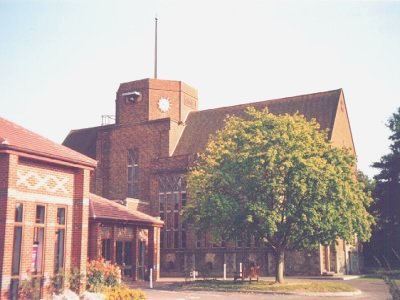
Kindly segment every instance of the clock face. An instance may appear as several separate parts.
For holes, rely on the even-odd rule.
[[[164,113],[169,111],[169,110],[171,106],[170,100],[169,99],[165,97],[161,97],[158,102],[158,107],[160,111]]]

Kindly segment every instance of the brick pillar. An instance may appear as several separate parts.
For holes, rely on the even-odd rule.
[[[88,229],[89,207],[89,191],[90,171],[86,169],[80,169],[75,173],[74,184],[73,215],[72,240],[71,258],[73,267],[79,269],[80,273],[86,275],[86,266],[88,250]],[[80,292],[83,292],[85,288],[85,283],[81,283]]]
[[[6,294],[8,292],[10,285],[13,248],[14,230],[14,212],[15,202],[9,194],[10,189],[15,190],[16,184],[16,175],[18,160],[17,156],[13,155],[0,154],[0,233],[0,299],[7,299]]]
[[[160,228],[158,227],[151,227],[148,231],[148,255],[149,269],[152,268],[153,270],[153,280],[155,281],[159,280],[160,276],[160,250],[159,246],[160,238]]]
[[[100,258],[101,254],[101,241],[100,232],[101,228],[100,227],[100,223],[99,223],[92,221],[93,222],[89,222],[89,236],[88,241],[89,239],[88,250],[88,259],[93,260]]]

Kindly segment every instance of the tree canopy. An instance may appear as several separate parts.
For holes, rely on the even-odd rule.
[[[390,118],[387,125],[391,132],[389,139],[391,141],[390,148],[390,152],[382,157],[379,162],[374,163],[373,167],[379,170],[379,173],[374,177],[375,181],[375,188],[373,194],[375,202],[372,207],[374,212],[377,216],[378,221],[372,237],[371,242],[367,245],[366,250],[369,255],[367,263],[376,262],[373,257],[377,258],[384,267],[391,268],[400,266],[400,107]]]
[[[196,165],[190,171],[188,177],[188,187],[190,202],[185,212],[185,217],[199,233],[209,232],[216,239],[228,239],[251,235],[265,240],[274,252],[277,263],[277,281],[283,282],[283,259],[284,251],[290,249],[315,249],[321,244],[328,245],[338,237],[351,242],[356,234],[360,240],[367,240],[370,236],[370,226],[374,220],[365,209],[372,199],[363,190],[363,186],[355,176],[355,157],[346,149],[333,147],[328,141],[327,132],[321,131],[318,123],[313,119],[310,123],[300,114],[279,116],[249,108],[246,112],[246,117],[231,116],[226,119],[224,128],[217,132],[210,140],[204,152],[200,155]]]

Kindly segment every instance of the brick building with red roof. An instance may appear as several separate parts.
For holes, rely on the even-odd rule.
[[[328,130],[330,142],[339,147],[349,147],[354,153],[354,146],[344,96],[342,89],[292,97],[264,101],[214,109],[199,111],[197,91],[183,82],[153,79],[145,79],[121,84],[116,94],[116,120],[115,124],[76,130],[72,130],[66,138],[63,144],[100,162],[92,177],[91,190],[95,193],[111,199],[115,199],[150,215],[161,218],[166,223],[161,233],[161,276],[182,275],[189,270],[208,268],[222,275],[223,264],[226,264],[228,275],[238,271],[240,262],[254,262],[262,266],[262,274],[273,274],[273,256],[266,247],[250,237],[245,237],[241,240],[213,243],[209,236],[198,238],[181,220],[180,214],[190,197],[186,192],[185,176],[197,155],[204,150],[210,136],[223,127],[225,116],[230,115],[243,116],[246,108],[250,106],[260,109],[267,109],[272,114],[298,113],[304,115],[308,120],[315,118],[323,130]],[[286,255],[286,273],[315,275],[326,273],[343,273],[358,272],[358,250],[340,240],[336,244],[309,252],[294,252]]]
[[[89,193],[91,172],[97,167],[97,161],[67,147],[57,144],[7,120],[0,117],[0,255],[0,299],[17,299],[21,281],[31,277],[40,287],[35,298],[47,298],[49,291],[50,278],[60,272],[68,273],[74,268],[85,275],[87,258],[98,259],[102,252],[102,241],[96,239],[100,232],[110,232],[110,242],[119,234],[122,240],[131,246],[131,259],[140,255],[139,250],[140,243],[145,240],[148,253],[142,253],[143,265],[159,265],[159,229],[164,222],[145,214],[133,211],[122,205]],[[141,233],[145,235],[142,240],[137,236]],[[81,290],[86,287],[82,283]]]

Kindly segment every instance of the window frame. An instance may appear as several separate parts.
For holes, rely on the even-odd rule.
[[[17,211],[15,211],[14,220],[14,230],[12,254],[11,265],[11,278],[14,279],[18,279],[21,272],[21,267],[22,251],[23,247],[24,223],[24,203],[20,202],[15,202],[15,209],[17,209],[17,205],[22,206],[22,214],[20,220],[17,219]],[[14,258],[15,244],[16,240],[15,239],[16,230],[17,228],[21,230],[20,237],[19,245],[18,262],[18,268],[17,272],[14,273],[15,265],[14,267],[15,256]]]
[[[66,235],[67,223],[68,217],[67,219],[68,213],[68,207],[63,205],[60,205],[56,206],[57,213],[56,215],[55,230],[56,237],[55,238],[55,247],[54,252],[55,250],[54,257],[54,271],[55,273],[59,273],[60,271],[65,269],[66,246]],[[56,260],[58,257],[58,243],[59,233],[57,233],[61,230],[62,230],[64,231],[63,236],[63,252],[62,265],[60,268],[58,265],[58,271],[56,268],[57,265]],[[60,224],[58,212],[59,214],[59,209],[64,209],[64,223]]]

